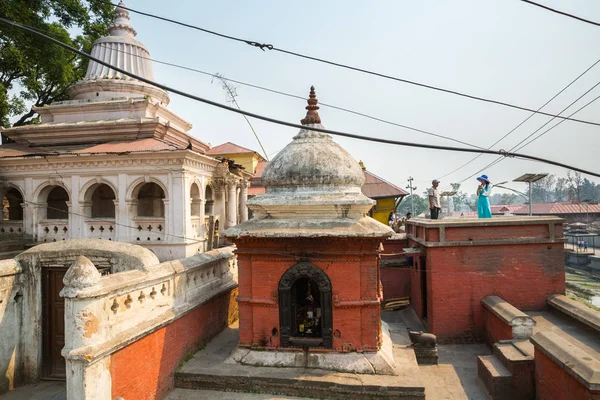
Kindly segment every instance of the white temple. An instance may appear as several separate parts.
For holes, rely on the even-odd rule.
[[[70,92],[71,100],[35,108],[41,119],[39,124],[3,129],[2,134],[11,140],[0,147],[0,194],[4,207],[3,218],[0,222],[0,238],[23,237],[39,242],[49,242],[74,238],[94,238],[139,244],[152,250],[161,261],[186,257],[217,246],[222,229],[247,219],[246,197],[250,173],[232,162],[206,155],[211,146],[187,134],[192,125],[169,110],[169,95],[165,91],[131,78],[90,60],[85,78],[72,86]],[[153,81],[152,64],[145,46],[135,39],[136,31],[131,27],[129,14],[121,2],[115,11],[115,18],[109,29],[110,35],[95,41],[91,53],[94,57]]]

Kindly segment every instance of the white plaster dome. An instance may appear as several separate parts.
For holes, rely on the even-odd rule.
[[[152,69],[152,64],[149,53],[145,46],[134,38],[137,34],[130,23],[129,11],[125,8],[125,4],[121,1],[115,10],[115,16],[112,24],[108,27],[109,35],[95,41],[91,51],[92,56],[109,64],[125,70],[148,80],[154,81]],[[170,100],[167,92],[144,82],[132,78],[97,62],[90,60],[85,77],[70,88],[70,97],[75,100],[85,100],[103,101],[118,97],[137,98],[148,95],[156,101],[168,105]]]
[[[307,127],[301,130],[293,139],[266,167],[262,176],[263,182],[266,188],[291,187],[297,187],[316,190],[321,186],[336,186],[360,188],[364,182],[364,174],[358,162],[344,149],[340,145],[333,141],[330,135],[321,132],[311,131],[310,127],[324,128],[317,112],[318,108],[314,87],[311,87],[307,116],[301,123]]]

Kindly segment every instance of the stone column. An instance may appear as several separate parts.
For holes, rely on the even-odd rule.
[[[228,187],[228,208],[227,213],[226,224],[225,228],[233,226],[237,224],[237,181],[233,180],[229,180],[227,185]]]
[[[215,181],[214,190],[215,188],[215,201],[213,207],[213,215],[220,215],[220,219],[225,219],[226,210],[225,206],[226,202],[226,194],[225,192],[226,188],[225,182],[219,179]]]
[[[246,204],[248,197],[248,193],[249,181],[245,180],[241,182],[240,205],[240,222],[244,222],[248,220],[248,210]]]
[[[78,215],[74,214],[76,213],[79,214],[79,204],[71,201],[67,201],[66,203],[68,207],[68,215],[67,213],[68,222],[67,224],[68,230],[65,235],[67,239],[73,239],[82,237],[80,233],[79,225],[82,218]]]
[[[85,238],[91,236],[89,229],[85,221],[87,219],[91,219],[92,213],[92,201],[84,201],[79,203],[79,208],[80,206],[81,214],[85,216],[81,217],[81,234],[77,238]]]
[[[189,237],[189,232],[191,213],[190,211],[191,205],[188,199],[190,199],[190,189],[186,182],[184,171],[174,171],[171,175],[171,187],[169,188],[168,199],[174,199],[169,210],[168,202],[165,202],[165,225],[172,227],[168,233],[175,235],[168,238],[164,238],[171,242],[183,242],[187,241],[182,237]]]
[[[127,201],[127,174],[119,174],[118,177],[117,191],[116,195],[118,200],[115,200],[115,230],[116,228],[115,236],[115,240],[125,242],[131,241],[130,234],[130,229],[126,226],[133,226],[129,212],[130,206]]]

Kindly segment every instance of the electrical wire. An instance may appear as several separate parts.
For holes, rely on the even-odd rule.
[[[537,111],[539,111],[555,99],[566,90],[570,87],[600,62],[600,58],[580,74],[567,85],[542,105]],[[533,113],[522,121],[507,133],[487,148],[490,149],[492,148],[511,134],[525,123],[535,115],[539,113],[537,112]],[[480,154],[448,173],[440,177],[435,178],[439,180],[452,174],[465,167],[480,157],[482,156]],[[581,96],[574,102],[570,104],[573,104],[594,88],[600,84],[599,82]],[[542,125],[539,129],[534,132],[534,134],[541,129],[548,123],[553,120],[551,118],[546,124]],[[473,175],[465,179],[469,179]],[[570,106],[565,109],[566,111]],[[480,171],[475,173],[476,174],[482,171]]]
[[[247,44],[251,46],[259,48],[264,51],[266,49],[275,51],[294,56],[350,70],[404,83],[458,96],[489,103],[503,106],[524,111],[535,112],[532,109],[514,104],[473,95],[462,92],[456,91],[393,76],[348,65],[303,54],[275,47],[271,44],[266,44],[235,37],[171,19],[133,9],[126,6],[120,6],[109,1],[104,1],[105,3],[142,15],[197,30],[227,39]],[[576,119],[570,119],[566,117],[561,117],[554,114],[543,112],[539,114],[560,118],[568,119],[575,122],[600,126],[600,122],[595,122]]]
[[[503,150],[498,151],[445,146],[401,141],[380,138],[376,138],[350,133],[330,130],[313,126],[306,126],[288,122],[242,110],[190,94],[153,81],[142,77],[98,59],[86,53],[31,28],[0,17],[0,22],[4,23],[29,32],[44,38],[60,46],[89,59],[123,74],[161,89],[207,104],[236,113],[241,114],[265,121],[302,130],[307,130],[339,136],[374,142],[420,148],[451,151],[499,155],[506,157],[518,157],[531,160],[541,161],[551,165],[559,166],[593,176],[600,177],[600,173],[589,171],[562,163],[535,156],[513,153],[509,153]]]
[[[528,4],[545,9],[552,12],[572,18],[583,22],[597,26],[600,26],[600,23],[585,19],[559,10],[555,9],[549,7],[529,0],[520,0]]]

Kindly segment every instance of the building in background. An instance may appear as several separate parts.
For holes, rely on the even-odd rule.
[[[0,146],[0,197],[3,201],[3,218],[0,224],[0,239],[29,238],[36,242],[50,242],[76,238],[94,238],[139,244],[150,249],[162,260],[186,257],[217,246],[224,226],[232,226],[247,218],[245,202],[250,174],[242,167],[231,162],[210,156],[210,145],[189,135],[191,124],[167,108],[170,100],[167,92],[91,61],[85,77],[70,88],[70,100],[58,102],[33,109],[40,115],[40,124],[3,129],[2,133],[11,142]],[[94,42],[91,54],[107,63],[153,81],[152,67],[147,48],[138,41],[127,10],[117,6],[109,35]]]

